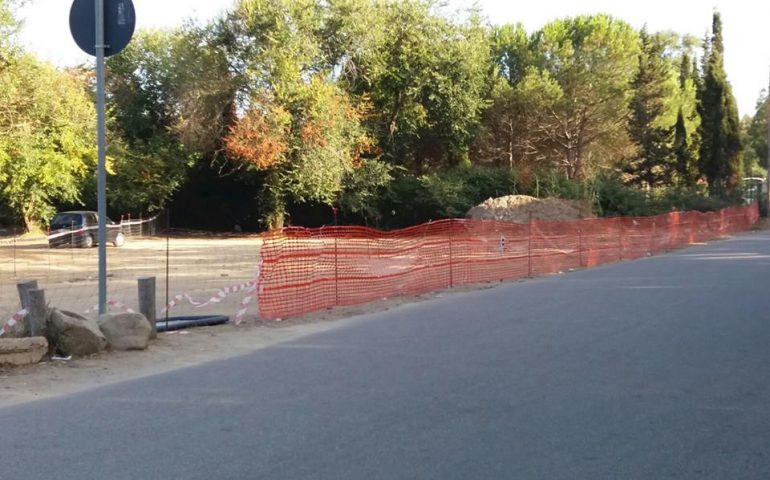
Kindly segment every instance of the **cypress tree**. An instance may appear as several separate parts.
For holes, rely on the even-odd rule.
[[[673,152],[675,159],[675,168],[678,180],[680,184],[687,185],[691,184],[694,180],[693,168],[692,168],[695,158],[691,149],[690,142],[688,142],[687,133],[683,112],[680,106],[674,128]]]
[[[716,11],[713,16],[712,35],[709,42],[704,45],[703,75],[698,90],[698,111],[701,117],[699,171],[706,177],[710,189],[713,194],[729,193],[739,185],[741,174],[741,150],[740,123],[736,103],[724,69],[724,50],[721,17]]]
[[[665,114],[666,108],[665,100],[670,96],[672,88],[669,82],[669,65],[664,56],[664,45],[655,37],[643,30],[640,35],[641,46],[638,71],[632,82],[633,94],[630,104],[630,119],[628,125],[629,136],[637,146],[637,154],[625,169],[631,176],[634,183],[649,187],[654,187],[664,182],[671,172],[673,165],[673,155],[671,149],[671,128],[660,127],[660,118]]]
[[[673,165],[677,175],[677,180],[680,185],[690,185],[694,183],[697,177],[697,168],[696,164],[697,154],[697,132],[688,132],[685,114],[681,105],[678,110],[677,118],[673,132],[674,138],[672,148],[675,160]],[[686,51],[682,56],[679,74],[679,86],[682,96],[686,95],[688,80],[691,80],[696,87],[699,83],[697,76],[697,67]],[[696,111],[693,115],[697,115]]]

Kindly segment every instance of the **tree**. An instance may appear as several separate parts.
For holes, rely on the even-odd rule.
[[[187,170],[195,160],[195,156],[186,151],[174,129],[182,122],[180,73],[181,67],[179,59],[185,48],[185,39],[181,31],[171,30],[141,31],[121,54],[110,58],[107,64],[109,73],[106,88],[111,107],[109,124],[112,136],[108,151],[112,176],[109,180],[109,204],[116,209],[150,212],[162,209],[185,178]]]
[[[746,175],[754,176],[758,175],[765,176],[768,164],[768,108],[770,108],[770,103],[768,99],[767,91],[763,91],[757,102],[755,113],[752,117],[746,119],[743,130],[746,148],[744,163]]]
[[[651,188],[665,182],[673,171],[673,153],[671,147],[672,128],[659,124],[667,109],[666,102],[674,90],[668,81],[671,76],[670,65],[664,57],[664,45],[658,36],[651,36],[643,29],[640,35],[641,47],[637,72],[631,84],[633,94],[630,104],[630,116],[627,128],[630,136],[637,147],[637,153],[624,168],[631,176],[632,182]],[[680,113],[677,122],[684,117]]]
[[[437,3],[429,0],[407,2],[372,2],[368,15],[377,20],[377,28],[361,41],[369,48],[352,50],[345,57],[341,81],[352,95],[369,99],[373,107],[372,115],[366,121],[383,151],[383,158],[393,164],[403,166],[416,173],[468,162],[469,149],[478,129],[481,113],[485,105],[491,59],[487,33],[478,16],[472,15],[464,24],[455,24],[435,12]]]
[[[532,52],[530,48],[530,39],[522,25],[518,24],[507,24],[497,27],[493,27],[491,34],[491,46],[493,59],[499,68],[499,72],[511,87],[517,85],[532,62]]]
[[[535,64],[553,80],[560,90],[538,121],[538,128],[549,141],[540,147],[562,168],[570,179],[583,178],[588,161],[608,162],[628,140],[625,127],[631,90],[629,85],[636,70],[636,61],[639,48],[638,35],[628,24],[606,15],[594,15],[558,20],[547,25],[533,36],[533,45],[536,55]]]
[[[329,49],[330,18],[320,4],[314,2],[243,0],[232,14],[228,24],[233,38],[230,65],[238,65],[239,85],[235,118],[224,140],[225,151],[231,159],[240,161],[251,168],[268,171],[264,198],[269,210],[267,222],[270,227],[282,227],[288,202],[316,202],[333,205],[350,198],[350,209],[364,208],[365,191],[358,196],[344,195],[346,184],[354,184],[361,189],[375,189],[390,177],[381,174],[384,169],[364,164],[377,162],[373,140],[363,125],[364,116],[369,114],[370,107],[366,97],[354,98],[333,80],[333,73],[339,65],[338,60],[326,57],[320,53]]]
[[[742,163],[741,156],[742,148],[740,134],[740,124],[736,103],[724,69],[724,48],[722,34],[722,24],[720,14],[715,12],[713,16],[712,35],[704,45],[703,79],[698,91],[698,109],[701,119],[700,136],[701,142],[699,164],[700,171],[706,178],[712,193],[718,194],[732,191],[740,184]]]
[[[697,69],[688,53],[684,52],[681,57],[679,72],[678,104],[676,121],[674,125],[674,132],[673,151],[675,158],[676,181],[683,186],[693,186],[697,180],[698,173],[697,164],[699,139],[697,131],[700,124],[700,118],[697,111],[697,86],[699,82]]]
[[[59,71],[29,55],[12,55],[6,68],[0,69],[0,195],[28,229],[46,224],[55,211],[55,202],[73,202],[78,200],[81,185],[95,166],[95,153],[92,134],[95,111],[91,98],[84,85],[75,76]]]

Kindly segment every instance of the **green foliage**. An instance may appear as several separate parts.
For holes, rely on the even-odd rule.
[[[359,165],[347,171],[343,180],[343,189],[339,197],[339,203],[344,211],[359,215],[370,222],[378,223],[381,218],[381,213],[378,207],[379,198],[392,180],[393,166],[379,160],[372,159],[364,161]]]
[[[369,98],[375,108],[367,123],[384,152],[384,158],[393,164],[404,166],[416,174],[444,167],[467,163],[469,149],[478,127],[481,112],[486,104],[485,94],[488,84],[488,74],[491,64],[490,51],[486,33],[478,18],[473,17],[463,24],[456,24],[434,13],[434,2],[420,0],[407,2],[372,2],[369,14],[378,24],[361,42],[369,48],[351,50],[342,67],[342,81],[353,94]]]
[[[740,125],[736,103],[724,69],[722,30],[721,16],[715,12],[713,17],[712,36],[708,44],[703,46],[707,53],[704,59],[703,70],[703,80],[698,91],[698,111],[702,120],[700,131],[701,146],[700,153],[700,171],[706,178],[713,193],[730,192],[739,187],[742,171]]]
[[[768,129],[768,117],[770,105],[766,90],[760,97],[757,103],[754,116],[745,120],[742,124],[743,135],[746,148],[744,155],[745,172],[747,176],[765,176],[768,163],[768,137],[770,133]]]
[[[497,27],[493,27],[491,35],[491,46],[493,59],[496,63],[500,73],[511,87],[517,85],[524,75],[527,69],[532,63],[533,52],[530,46],[530,39],[522,25],[518,24],[507,24]]]
[[[671,142],[673,132],[671,128],[659,125],[667,107],[666,102],[676,88],[668,82],[672,74],[670,63],[666,61],[663,55],[665,45],[659,36],[650,36],[646,31],[642,31],[640,36],[641,44],[638,69],[631,86],[634,92],[630,104],[630,117],[628,123],[628,132],[637,149],[636,153],[624,167],[632,182],[643,186],[654,187],[669,180],[675,165]]]
[[[724,197],[710,195],[707,189],[702,186],[668,186],[644,191],[627,184],[618,175],[601,175],[590,181],[587,187],[592,193],[596,212],[601,216],[649,216],[661,214],[673,211],[717,211],[723,208],[740,204],[742,200],[739,195],[735,194]]]
[[[693,38],[670,32],[640,33],[622,21],[603,14],[556,19],[530,35],[519,24],[493,27],[474,10],[452,19],[443,14],[444,4],[436,0],[237,0],[230,12],[205,25],[188,24],[178,30],[140,31],[124,53],[109,59],[107,89],[109,105],[108,200],[112,209],[151,212],[172,203],[183,210],[184,199],[210,189],[219,204],[230,190],[239,203],[254,203],[240,218],[262,216],[267,226],[281,226],[287,214],[326,216],[334,206],[346,217],[396,227],[449,216],[459,216],[488,197],[517,193],[592,201],[603,214],[643,215],[678,208],[711,208],[732,200],[742,172],[761,175],[766,159],[766,99],[761,99],[756,115],[739,125],[735,104],[724,70],[721,19],[715,14],[712,35],[699,53]],[[43,222],[56,204],[91,201],[93,187],[93,78],[87,70],[59,72],[23,54],[13,35],[19,26],[13,14],[20,0],[0,0],[0,206],[29,222]],[[707,193],[695,186],[704,175],[711,190]],[[227,217],[217,225],[222,228],[237,222]],[[749,148],[741,161],[741,136]],[[692,62],[704,58],[701,69]]]
[[[489,198],[512,194],[514,190],[514,180],[509,170],[497,168],[459,166],[445,171],[428,174],[416,177],[403,170],[391,182],[380,204],[381,218],[381,225],[385,227],[402,227],[433,220],[455,217],[464,217],[468,210]]]
[[[500,164],[507,159],[508,164],[549,166],[562,169],[570,179],[582,179],[594,168],[604,165],[621,156],[629,144],[625,126],[631,90],[629,85],[637,68],[638,35],[629,25],[606,15],[593,15],[557,20],[548,24],[525,41],[520,27],[506,27],[499,30],[493,49],[494,56],[509,87],[496,89],[491,109],[485,115],[483,134],[477,148],[485,160]]]
[[[159,211],[165,207],[175,190],[181,186],[195,157],[186,151],[172,129],[181,122],[181,112],[175,106],[179,105],[179,73],[176,60],[183,48],[184,36],[178,31],[141,31],[122,53],[109,59],[107,91],[111,100],[110,129],[112,133],[108,154],[110,158],[109,201],[111,207],[133,213]]]
[[[40,63],[30,56],[14,56],[7,68],[0,69],[0,194],[11,209],[16,212],[27,228],[45,225],[54,212],[54,203],[76,201],[79,196],[81,184],[95,164],[92,129],[95,112],[89,95],[75,76],[55,70],[52,66]]]

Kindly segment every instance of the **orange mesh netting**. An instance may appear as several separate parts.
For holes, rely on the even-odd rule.
[[[747,229],[759,219],[758,206],[728,208],[715,213],[676,212],[652,217],[624,217],[567,221],[532,221],[528,224],[481,220],[452,219],[429,223],[401,230],[386,232],[363,227],[344,226],[313,229],[289,228],[266,235],[261,253],[263,263],[258,294],[261,315],[265,318],[280,318],[337,306],[353,305],[402,294],[417,294],[458,285],[504,280],[555,273],[651,255],[689,244],[707,241]]]

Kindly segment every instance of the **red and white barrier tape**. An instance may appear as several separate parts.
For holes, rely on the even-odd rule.
[[[216,304],[222,302],[225,298],[234,293],[243,292],[247,294],[241,301],[239,305],[239,309],[236,314],[235,324],[239,326],[248,310],[248,306],[251,302],[258,289],[262,262],[260,258],[253,280],[239,284],[233,285],[220,290],[204,302],[198,302],[188,293],[177,294],[161,311],[163,315],[176,306],[182,304],[185,300],[195,308],[202,308],[212,304]]]
[[[119,301],[109,300],[107,303],[107,307],[113,307],[121,311],[129,313],[136,313],[136,312]],[[84,314],[88,314],[94,311],[98,311],[99,306],[95,304],[94,306],[84,311]]]
[[[188,293],[177,294],[161,311],[161,313],[165,313],[175,306],[182,304],[184,300],[195,308],[202,308],[211,304],[220,303],[231,294],[243,291],[252,292],[250,291],[255,291],[255,281],[250,281],[241,284],[230,286],[220,290],[206,301],[204,302],[198,302]]]
[[[26,309],[22,309],[10,317],[0,329],[0,336],[1,336],[8,332],[18,323],[25,317],[27,313],[28,313]]]

